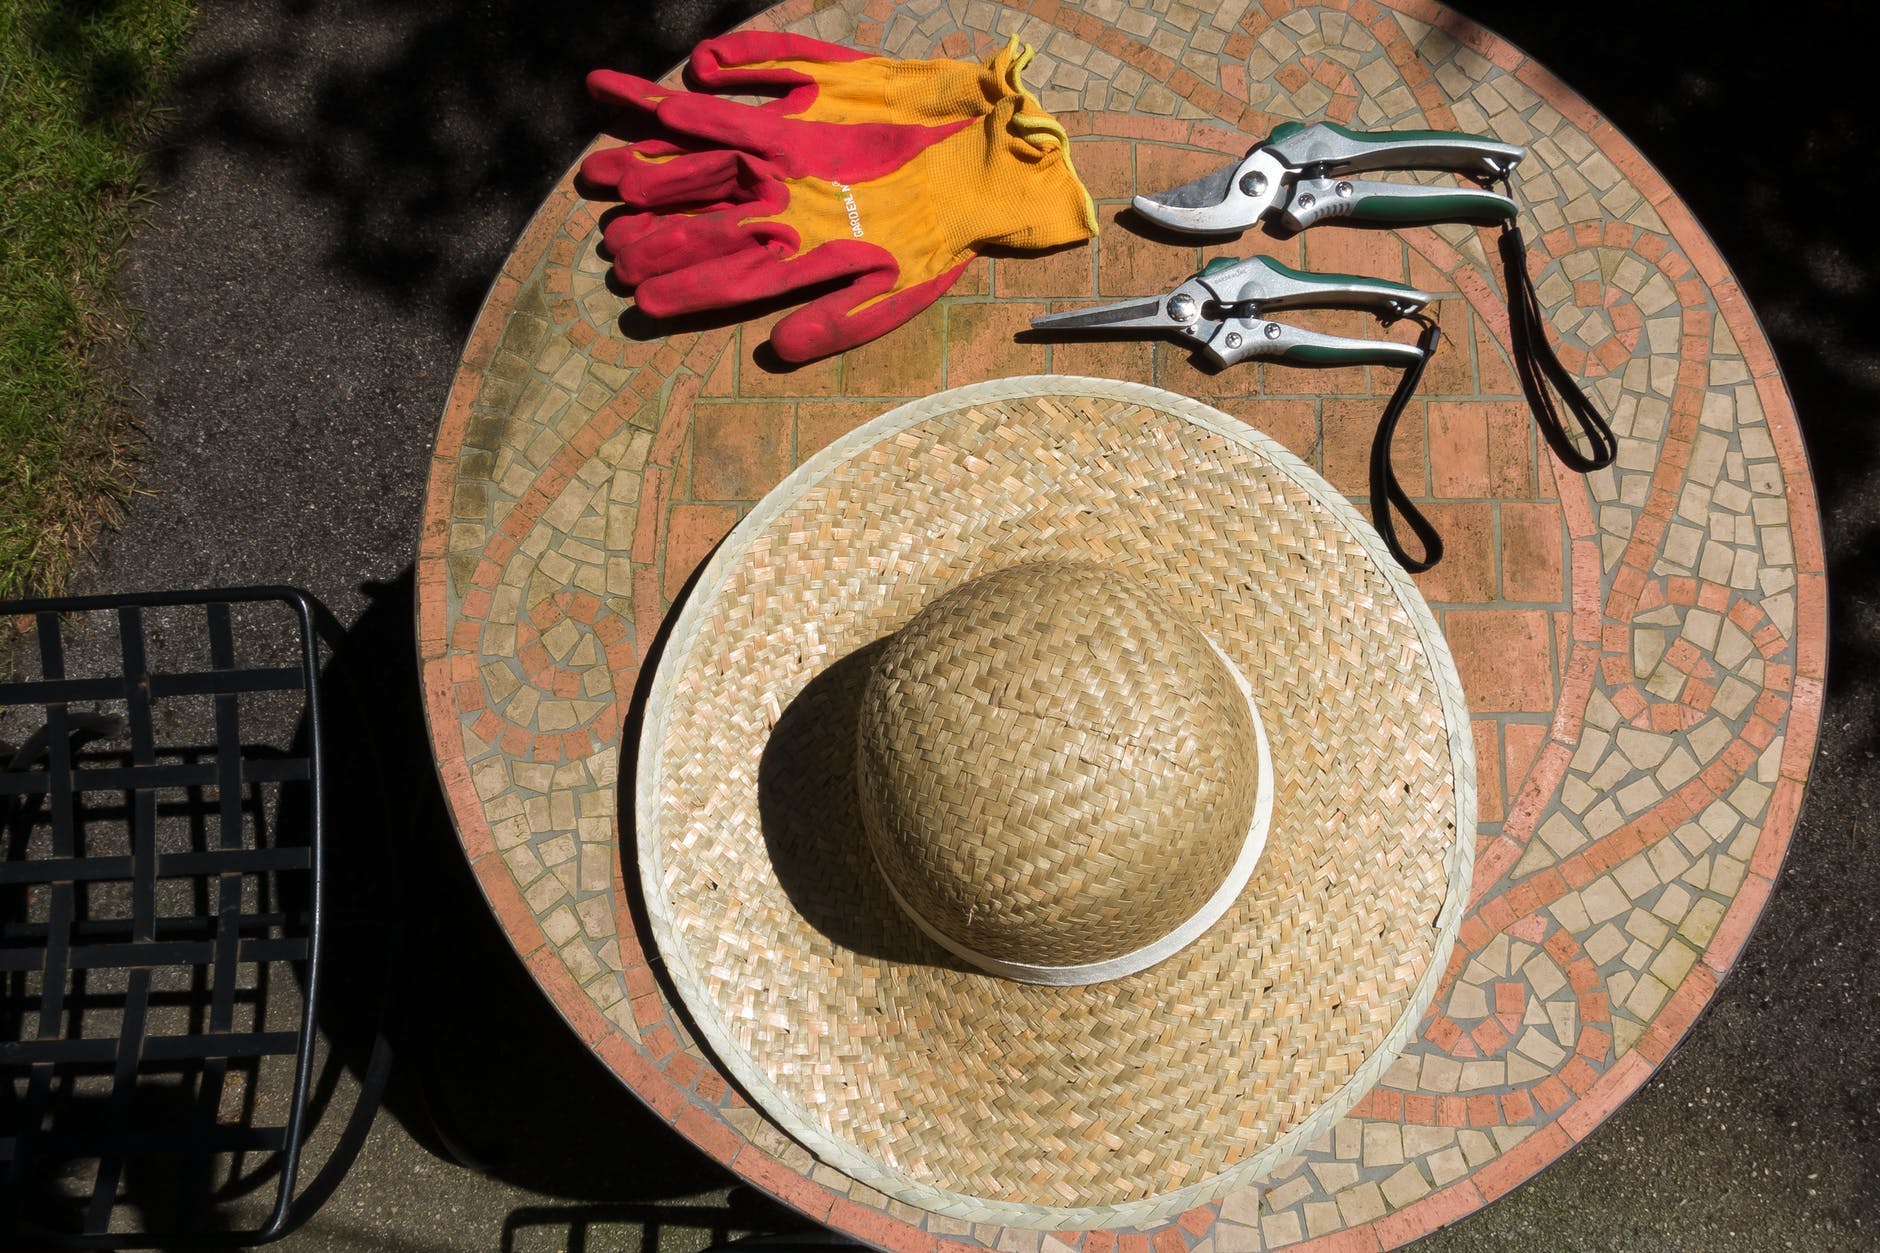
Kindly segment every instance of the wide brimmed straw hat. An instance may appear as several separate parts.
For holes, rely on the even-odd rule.
[[[633,834],[650,926],[676,995],[728,1075],[763,1112],[826,1163],[899,1201],[964,1220],[1061,1230],[1154,1223],[1225,1194],[1316,1139],[1378,1079],[1418,1023],[1440,983],[1467,897],[1475,829],[1472,740],[1454,666],[1430,612],[1371,528],[1335,490],[1279,445],[1219,411],[1147,386],[1055,376],[1011,379],[945,392],[891,411],[811,458],[739,524],[696,580],[661,654],[640,739]]]

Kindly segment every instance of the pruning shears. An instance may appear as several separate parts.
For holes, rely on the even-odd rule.
[[[1170,229],[1191,233],[1224,233],[1248,229],[1267,217],[1288,231],[1298,231],[1334,217],[1387,226],[1457,221],[1495,224],[1514,219],[1518,205],[1508,196],[1487,189],[1360,179],[1349,175],[1390,169],[1452,171],[1484,183],[1505,179],[1526,154],[1524,148],[1473,134],[1437,131],[1360,132],[1329,122],[1281,124],[1238,162],[1164,192],[1134,197],[1134,208],[1143,218]]]
[[[1269,313],[1309,307],[1360,308],[1388,323],[1420,312],[1433,298],[1427,293],[1378,278],[1299,271],[1262,255],[1242,260],[1220,257],[1165,294],[1046,315],[1032,319],[1032,327],[1039,331],[1158,335],[1190,343],[1221,368],[1256,357],[1307,366],[1366,364],[1409,366],[1422,362],[1423,350],[1409,343],[1331,335],[1269,319]]]

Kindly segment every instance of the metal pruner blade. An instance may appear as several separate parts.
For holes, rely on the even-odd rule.
[[[1043,315],[1032,319],[1032,329],[1046,331],[1138,332],[1163,333],[1176,337],[1205,337],[1220,320],[1208,317],[1212,292],[1197,279],[1190,279],[1163,296],[1144,298]]]
[[[1132,203],[1136,212],[1151,222],[1185,233],[1232,233],[1254,225],[1271,210],[1282,191],[1288,172],[1276,155],[1263,147],[1256,147],[1242,160],[1162,193],[1134,196]]]

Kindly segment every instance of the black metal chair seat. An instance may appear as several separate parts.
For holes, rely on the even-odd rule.
[[[305,1128],[319,982],[323,792],[316,603],[293,588],[253,589],[0,603],[0,618],[30,625],[15,643],[17,677],[0,685],[0,773],[0,1244],[35,1248],[266,1242],[287,1230]]]

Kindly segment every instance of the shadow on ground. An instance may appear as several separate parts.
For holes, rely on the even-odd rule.
[[[466,328],[495,271],[488,257],[460,246],[466,235],[495,224],[493,239],[505,244],[610,113],[587,100],[581,85],[586,72],[602,65],[655,78],[681,61],[700,36],[728,29],[767,6],[759,0],[668,0],[628,5],[489,2],[466,4],[357,0],[331,4],[283,0],[250,7],[269,16],[258,37],[193,60],[177,88],[178,140],[158,172],[172,175],[191,150],[207,143],[289,166],[293,194],[330,209],[320,262],[366,279],[394,301],[436,310]],[[221,14],[212,7],[204,21],[212,28]]]

